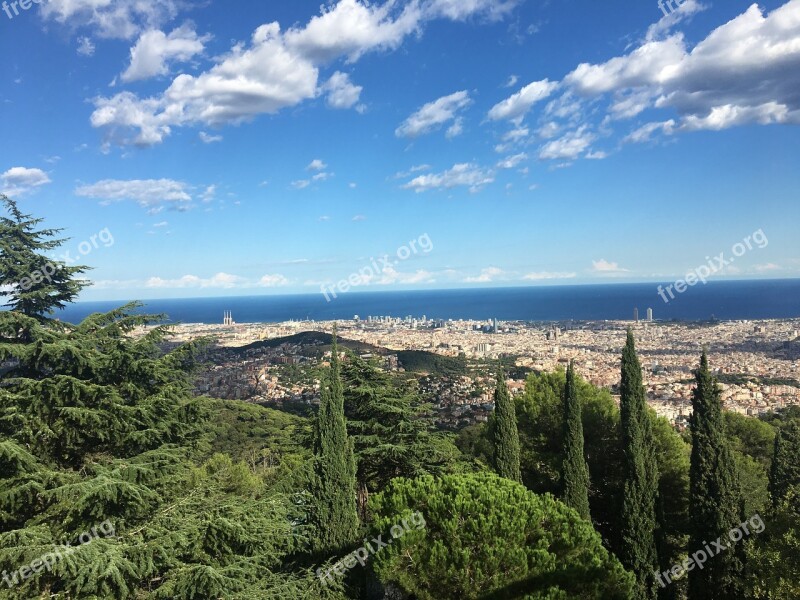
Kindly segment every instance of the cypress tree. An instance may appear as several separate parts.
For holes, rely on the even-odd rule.
[[[495,470],[501,476],[517,482],[521,482],[519,436],[514,402],[508,391],[504,371],[500,368],[497,375],[497,381],[494,396],[495,408],[494,417],[491,429],[491,437],[494,455],[493,457]]]
[[[736,465],[726,438],[720,393],[716,380],[709,371],[707,355],[703,352],[699,369],[695,372],[696,384],[692,399],[693,414],[690,421],[692,444],[690,475],[690,532],[689,553],[703,549],[706,545],[720,538],[727,540],[729,531],[744,521],[743,502]],[[689,600],[718,600],[743,597],[742,577],[743,573],[743,544],[739,544],[708,559],[703,569],[696,568],[689,571]]]
[[[577,394],[574,369],[574,364],[570,362],[566,375],[566,383],[564,391],[564,453],[561,474],[561,486],[563,502],[577,511],[582,518],[589,520],[590,516],[588,491],[589,485],[589,473],[584,454],[584,443],[581,404]]]
[[[787,500],[792,490],[800,489],[800,423],[796,421],[791,421],[787,424],[779,428],[775,440],[774,452],[769,485],[772,503],[775,509]]]
[[[334,328],[331,364],[327,382],[322,385],[320,405],[314,429],[314,451],[315,457],[313,491],[315,496],[313,518],[317,530],[314,542],[315,550],[321,553],[336,553],[355,540],[359,525],[356,502],[356,468],[352,441],[348,437],[344,408],[343,387],[341,379],[336,332]]]
[[[636,583],[633,600],[648,600],[657,597],[655,576],[658,566],[656,536],[657,523],[656,516],[656,505],[658,494],[658,474],[652,425],[647,409],[640,362],[636,354],[633,334],[629,329],[625,348],[622,355],[620,392],[621,396],[621,428],[624,459],[624,488],[622,505],[620,558],[625,566],[635,574]]]

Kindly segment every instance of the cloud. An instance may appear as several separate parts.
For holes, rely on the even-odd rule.
[[[337,109],[349,109],[356,105],[359,101],[363,87],[354,85],[347,74],[337,71],[330,78],[320,89],[322,93],[326,94],[328,106]]]
[[[166,207],[176,210],[183,211],[188,210],[192,204],[191,187],[186,183],[170,179],[146,180],[117,180],[107,179],[88,185],[79,186],[74,192],[77,196],[98,199],[104,202],[133,201],[143,208],[150,209],[151,214],[156,214]]]
[[[278,274],[267,274],[262,277],[259,281],[259,286],[262,287],[272,288],[275,287],[281,287],[285,286],[289,284],[289,280],[285,276]]]
[[[196,125],[213,126],[242,123],[264,114],[273,114],[326,93],[330,107],[343,108],[361,91],[347,79],[334,77],[319,87],[320,68],[343,57],[352,63],[368,52],[397,49],[408,35],[421,33],[423,23],[436,18],[463,20],[475,14],[498,19],[516,3],[493,0],[468,0],[458,3],[442,0],[415,0],[404,5],[392,0],[379,4],[369,4],[360,0],[340,0],[334,5],[325,7],[306,24],[292,27],[284,32],[278,22],[263,24],[256,29],[248,44],[236,43],[229,52],[214,59],[216,64],[198,75],[179,74],[163,92],[144,97],[125,91],[110,97],[98,97],[93,100],[95,108],[90,120],[92,126],[106,130],[106,143],[146,146],[162,143],[174,128]],[[104,29],[119,37],[130,38],[144,30],[154,29],[165,14],[174,17],[177,0],[149,3],[138,0],[51,0],[46,6],[51,15],[73,16],[85,12],[89,20],[99,21],[97,14],[110,11],[110,4],[129,7],[124,15],[139,17],[122,19],[118,25]],[[144,71],[163,70],[161,61],[153,60]],[[165,5],[156,9],[150,5]],[[101,3],[108,11],[98,8]]]
[[[561,138],[550,142],[541,147],[538,157],[543,160],[571,160],[580,156],[591,144],[597,137],[588,130],[586,126],[581,127],[567,134]]]
[[[638,128],[623,139],[623,142],[641,143],[649,141],[654,133],[660,131],[664,134],[669,135],[673,134],[676,123],[672,119],[662,122],[656,122],[648,123]]]
[[[201,131],[198,136],[203,143],[208,144],[219,142],[223,141],[223,136],[219,135],[213,135],[209,134],[204,131]]]
[[[614,262],[610,262],[604,259],[601,259],[597,261],[592,261],[592,272],[608,275],[626,273],[630,271],[620,267],[618,263]]]
[[[38,168],[12,167],[0,175],[0,193],[10,197],[23,196],[33,191],[37,188],[52,182],[47,173]]]
[[[55,21],[73,28],[87,26],[94,30],[97,35],[104,38],[130,39],[145,29],[158,27],[162,24],[171,20],[177,15],[179,4],[178,0],[160,0],[156,2],[144,2],[140,0],[49,0],[41,4],[41,11],[43,18]]]
[[[462,186],[467,187],[473,192],[479,191],[482,187],[494,181],[494,174],[471,163],[455,164],[451,169],[441,173],[420,175],[402,186],[403,189],[411,189],[418,193],[439,189],[449,189]]]
[[[753,268],[755,272],[760,273],[770,272],[775,271],[784,270],[781,266],[774,263],[767,263],[765,264],[761,264],[757,265]]]
[[[327,169],[328,165],[323,161],[319,159],[314,159],[306,168],[306,170],[311,171],[322,171]]]
[[[433,274],[426,270],[421,269],[414,272],[407,272],[397,271],[393,266],[386,266],[380,274],[375,279],[374,283],[378,285],[409,284],[434,283],[435,279]],[[371,280],[366,283],[368,285],[372,283]]]
[[[130,52],[130,64],[120,78],[125,82],[137,81],[160,75],[165,75],[169,73],[168,62],[186,62],[194,56],[203,52],[205,42],[210,40],[211,36],[198,36],[190,24],[186,24],[174,30],[168,35],[159,30],[151,30],[144,32]]]
[[[528,155],[525,153],[522,153],[511,156],[509,156],[502,160],[498,163],[497,167],[503,169],[512,169],[518,166],[519,164],[528,159]]]
[[[309,180],[296,180],[291,183],[291,185],[294,189],[299,190],[305,189],[311,185],[311,181]]]
[[[428,103],[423,106],[404,121],[395,131],[396,137],[406,137],[411,138],[426,134],[457,118],[457,114],[472,103],[468,91],[462,90]],[[454,134],[460,133],[460,123],[456,121],[457,130]]]
[[[577,273],[573,272],[533,272],[523,276],[523,280],[536,281],[548,280],[569,279],[577,277]]]
[[[545,79],[546,80],[536,81],[529,84],[516,93],[492,107],[488,114],[489,120],[515,120],[520,119],[526,115],[533,105],[549,96],[558,88],[559,84]]]
[[[84,36],[78,38],[78,46],[77,53],[82,56],[86,56],[88,57],[93,56],[96,48],[94,44],[90,38]]]
[[[355,215],[352,219],[352,221],[356,222],[360,222],[368,220],[366,219],[368,218],[364,215]]]
[[[651,41],[662,37],[680,23],[691,18],[695,14],[710,8],[695,0],[684,0],[684,2],[675,10],[665,15],[657,22],[649,27],[646,36],[646,41]]]
[[[175,279],[165,279],[158,277],[152,277],[145,282],[145,287],[150,288],[168,289],[185,288],[214,288],[229,289],[240,287],[247,282],[246,278],[221,272],[209,278],[205,279],[194,275],[188,275]]]
[[[503,270],[496,267],[489,267],[481,270],[480,274],[478,276],[468,277],[464,279],[464,283],[489,283],[493,281],[504,273]]]

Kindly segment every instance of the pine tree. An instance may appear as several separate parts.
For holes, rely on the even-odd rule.
[[[508,391],[504,371],[500,368],[497,375],[496,389],[494,394],[495,408],[490,436],[492,441],[494,466],[497,473],[501,476],[516,482],[521,482],[519,435],[514,402]]]
[[[624,489],[622,503],[621,542],[619,553],[623,564],[634,573],[637,582],[632,600],[648,600],[657,597],[655,576],[658,565],[656,538],[657,523],[656,516],[656,505],[658,494],[658,474],[652,425],[647,409],[640,362],[636,354],[633,332],[629,330],[625,347],[622,354],[620,391],[621,397],[621,428],[624,457]]]
[[[743,503],[736,464],[726,438],[720,393],[717,382],[709,370],[707,355],[703,352],[699,369],[695,372],[696,384],[692,399],[693,414],[690,421],[692,440],[692,448],[690,472],[690,513],[691,517],[689,553],[699,550],[719,538],[726,539],[730,530],[736,527],[744,520]],[[743,597],[743,545],[741,543],[710,558],[703,569],[696,568],[689,571],[689,600],[718,600]]]
[[[41,320],[57,309],[74,300],[88,282],[75,279],[76,275],[83,273],[88,269],[84,266],[69,266],[64,262],[50,258],[44,253],[57,249],[65,243],[67,239],[52,239],[63,230],[57,229],[35,229],[44,220],[22,213],[15,202],[1,194],[0,199],[11,217],[0,217],[0,295],[10,299],[6,306],[26,316]]]
[[[321,554],[339,552],[356,538],[359,525],[356,501],[356,468],[352,440],[348,437],[344,406],[343,388],[341,378],[338,346],[334,329],[331,353],[331,364],[327,381],[322,385],[320,405],[314,428],[314,510],[313,519],[316,529],[314,543],[316,551]]]
[[[775,441],[774,451],[769,486],[773,508],[776,508],[786,501],[793,490],[796,495],[800,488],[800,421],[790,421],[778,429]]]
[[[590,520],[589,501],[589,473],[584,454],[584,442],[581,403],[578,397],[573,362],[569,363],[566,375],[566,383],[564,393],[564,451],[561,474],[561,486],[563,502],[577,511],[582,518]]]

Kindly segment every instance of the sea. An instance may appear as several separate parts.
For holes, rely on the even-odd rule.
[[[659,283],[619,284],[409,291],[353,292],[342,294],[327,301],[323,294],[281,295],[145,300],[141,312],[167,315],[166,322],[222,324],[225,310],[230,312],[237,323],[268,323],[303,320],[365,319],[370,316],[407,317],[437,319],[458,319],[544,322],[553,321],[571,321],[633,320],[636,309],[640,320],[646,319],[648,309],[652,309],[654,321],[750,320],[794,318],[800,317],[800,279],[777,280],[715,281],[691,287],[665,302],[658,290]],[[94,312],[105,312],[121,306],[124,302],[76,302],[53,316],[75,324]]]

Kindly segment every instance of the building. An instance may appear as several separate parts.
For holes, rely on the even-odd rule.
[[[647,311],[647,320],[648,322],[652,322],[653,320],[653,310],[652,308],[648,308]]]
[[[639,314],[638,307],[636,308],[634,308],[634,315],[633,320],[638,323],[639,321]]]
[[[225,311],[224,315],[223,324],[226,326],[230,326],[235,324],[235,322],[232,317],[232,311]]]

